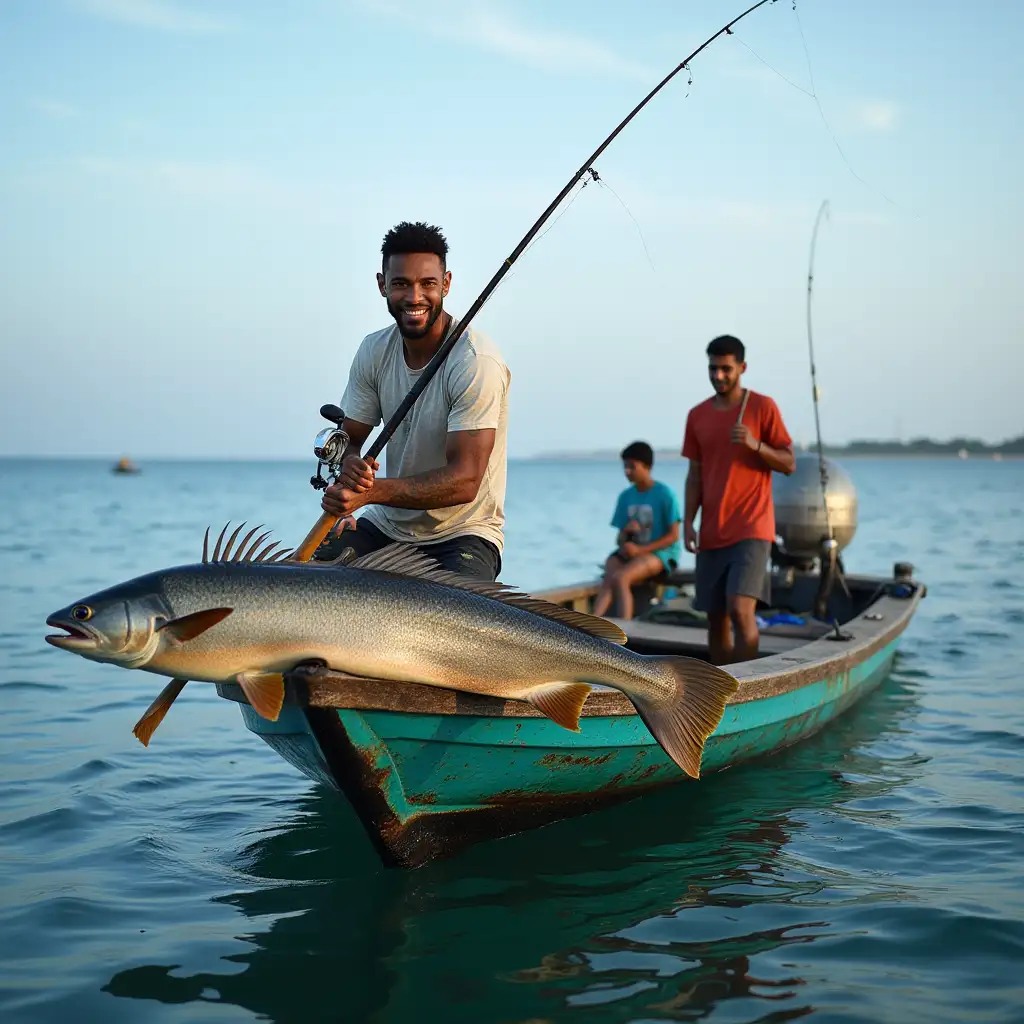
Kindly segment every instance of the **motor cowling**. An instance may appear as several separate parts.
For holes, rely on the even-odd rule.
[[[819,459],[816,453],[799,453],[796,457],[796,468],[791,475],[773,474],[773,499],[775,511],[776,533],[781,540],[781,550],[790,558],[810,561],[821,557],[823,541],[828,538],[828,527],[823,500]],[[833,460],[826,458],[824,462],[826,481],[825,490],[834,538],[840,551],[847,547],[855,535],[858,521],[858,498],[853,482],[845,470]]]

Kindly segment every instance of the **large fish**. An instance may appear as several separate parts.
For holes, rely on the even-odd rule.
[[[318,661],[350,675],[410,682],[528,702],[557,723],[574,731],[592,683],[622,690],[670,758],[687,774],[698,778],[704,741],[717,725],[738,682],[724,670],[692,658],[639,655],[623,647],[627,637],[612,622],[536,599],[501,584],[477,581],[442,570],[430,557],[406,545],[393,545],[348,563],[268,563],[255,545],[242,543],[231,558],[220,552],[220,540],[212,556],[198,563],[147,574],[80,600],[52,615],[46,623],[65,632],[45,637],[50,644],[92,660],[174,677],[165,691],[173,698],[186,681],[237,682],[256,712],[276,721],[284,699],[284,674],[303,662]]]

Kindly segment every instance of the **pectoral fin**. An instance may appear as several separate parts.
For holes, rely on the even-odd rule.
[[[133,733],[144,746],[148,746],[151,737],[166,715],[174,701],[186,684],[187,680],[174,678],[168,683],[147,709],[133,728]]]
[[[159,632],[167,634],[181,642],[193,639],[214,626],[232,613],[233,609],[229,608],[215,608],[194,613],[171,620],[159,627]]]
[[[579,717],[591,687],[584,683],[565,683],[558,682],[542,684],[534,687],[525,695],[525,699],[540,711],[558,724],[571,731],[579,731]]]
[[[271,721],[277,721],[283,704],[285,691],[284,679],[282,673],[264,673],[251,671],[240,673],[236,678],[248,702],[259,715]]]

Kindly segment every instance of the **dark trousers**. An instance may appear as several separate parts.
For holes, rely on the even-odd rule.
[[[412,545],[437,562],[443,568],[453,572],[479,579],[493,582],[501,571],[501,559],[499,551],[493,543],[474,535],[461,535],[450,540],[426,544]],[[361,557],[395,542],[365,518],[358,518],[356,530],[348,529],[338,535],[330,535],[313,554],[315,561],[334,561],[347,548],[353,549],[353,557]]]

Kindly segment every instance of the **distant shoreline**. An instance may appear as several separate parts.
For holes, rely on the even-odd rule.
[[[885,459],[890,460],[1010,461],[1024,459],[1024,436],[996,446],[984,446],[977,442],[955,446],[938,442],[912,443],[901,447],[879,442],[877,450],[872,448],[873,442],[855,443],[848,447],[825,447],[826,457],[839,460]],[[301,455],[240,458],[221,455],[153,455],[137,454],[133,459],[140,467],[147,463],[309,463],[311,459]],[[509,456],[509,462],[619,462],[619,450],[550,451],[529,455]],[[53,461],[106,462],[113,466],[118,457],[106,455],[0,454],[0,461],[48,463]],[[655,463],[686,462],[677,449],[655,449]],[[799,447],[796,454],[815,454],[816,449]]]
[[[942,458],[963,461],[974,459],[998,460],[1024,457],[1024,434],[992,445],[976,438],[956,437],[942,442],[929,438],[917,438],[907,442],[891,440],[855,439],[844,445],[823,445],[824,455],[835,459],[858,458]],[[550,452],[531,457],[542,460],[562,459],[597,460],[619,459],[618,451],[610,450]],[[678,448],[660,449],[654,451],[656,461],[683,460]],[[815,454],[817,450],[814,444],[796,446],[797,454]]]
[[[915,451],[894,452],[890,451],[850,451],[825,449],[824,453],[827,458],[842,460],[882,459],[891,460],[918,460],[979,461],[1008,461],[1024,459],[1024,452],[978,451],[969,451],[965,458],[955,452]],[[595,452],[559,452],[546,453],[514,459],[510,457],[510,461],[593,461],[597,462],[618,461],[618,452],[612,451]],[[655,463],[687,461],[677,452],[655,450]],[[817,454],[814,450],[798,449],[797,454]]]

